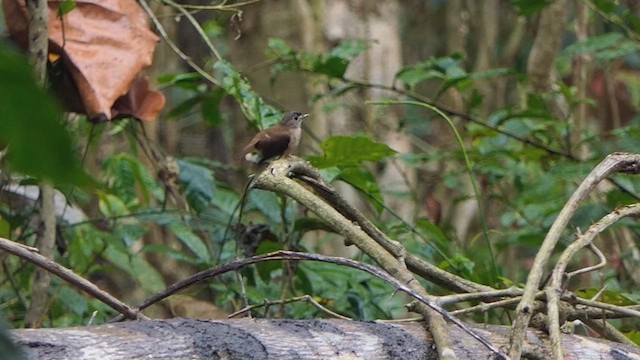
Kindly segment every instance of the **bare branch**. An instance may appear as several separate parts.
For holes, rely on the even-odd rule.
[[[596,166],[569,199],[559,214],[546,236],[536,256],[527,280],[522,299],[516,309],[516,315],[511,336],[511,348],[509,352],[512,358],[520,358],[522,350],[521,345],[534,310],[533,303],[543,276],[544,268],[552,253],[562,233],[581,202],[596,185],[610,174],[616,172],[637,173],[640,169],[640,155],[636,154],[615,153],[606,157],[600,164]]]
[[[71,284],[84,291],[96,298],[120,313],[129,319],[137,319],[139,316],[138,312],[106,292],[102,290],[92,283],[76,274],[72,271],[45,257],[35,252],[30,251],[8,239],[0,238],[0,249],[15,255],[34,264],[39,267],[67,281]]]
[[[151,296],[140,303],[137,307],[139,311],[193,285],[200,283],[224,273],[237,270],[252,264],[266,261],[281,260],[302,260],[324,262],[355,268],[364,271],[385,281],[392,285],[398,290],[405,292],[405,293],[444,317],[448,321],[452,322],[480,342],[486,347],[495,353],[498,358],[507,359],[500,351],[481,336],[475,333],[464,323],[451,315],[428,298],[416,292],[404,283],[395,278],[386,272],[371,265],[344,258],[327,256],[315,254],[289,251],[277,251],[270,253],[251,257],[235,261],[210,269],[195,274],[171,285],[164,290]],[[122,320],[122,316],[119,316],[111,321],[113,322]]]
[[[228,315],[228,318],[233,318],[241,314],[249,312],[257,308],[263,307],[267,308],[274,305],[282,305],[291,303],[296,302],[307,302],[311,304],[316,308],[321,311],[333,317],[338,318],[344,320],[354,320],[350,318],[339,314],[325,307],[316,301],[309,295],[305,295],[303,296],[297,297],[273,301],[265,301],[260,304],[256,304],[248,306],[233,313]]]
[[[553,348],[557,358],[562,358],[562,348],[560,340],[560,297],[563,292],[563,280],[565,276],[565,270],[569,262],[578,251],[591,244],[595,237],[622,218],[640,213],[640,204],[636,204],[618,209],[607,215],[593,225],[575,241],[567,247],[561,255],[553,271],[550,284],[546,287],[548,326]]]

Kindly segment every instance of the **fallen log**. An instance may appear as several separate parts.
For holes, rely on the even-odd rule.
[[[154,358],[189,359],[290,359],[415,359],[434,358],[437,353],[434,348],[432,338],[420,323],[384,323],[338,320],[304,320],[236,319],[220,321],[175,318],[167,320],[134,321],[86,327],[44,329],[23,329],[11,331],[11,336],[29,359],[131,359]],[[576,335],[564,334],[561,339],[566,359],[640,359],[640,348],[604,340]],[[487,359],[491,354],[487,348],[457,327],[449,326],[458,359]],[[533,358],[547,358],[552,355],[547,335],[537,330],[529,330],[526,339],[524,355]],[[510,327],[490,325],[477,325],[472,328],[500,349],[507,349]]]

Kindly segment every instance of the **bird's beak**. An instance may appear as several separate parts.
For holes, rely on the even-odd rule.
[[[306,118],[310,116],[310,114],[303,114],[302,116],[301,114],[301,119],[302,119]]]

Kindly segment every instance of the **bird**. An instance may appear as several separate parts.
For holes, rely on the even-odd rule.
[[[283,117],[280,123],[261,131],[255,135],[245,147],[243,153],[246,161],[261,165],[276,157],[284,157],[290,155],[296,148],[300,142],[301,132],[301,124],[303,119],[309,116],[309,114],[303,114],[299,112],[288,112]]]

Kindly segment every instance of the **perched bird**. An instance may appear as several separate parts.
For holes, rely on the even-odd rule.
[[[246,160],[260,165],[276,157],[282,157],[290,155],[298,145],[301,137],[301,123],[303,119],[309,116],[309,114],[303,114],[299,112],[289,112],[285,114],[280,123],[257,133],[243,150]]]

